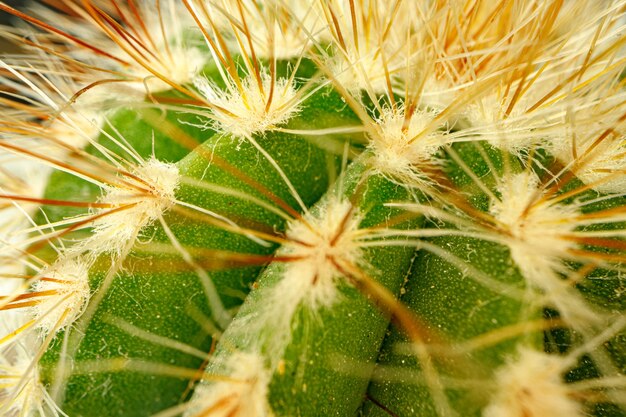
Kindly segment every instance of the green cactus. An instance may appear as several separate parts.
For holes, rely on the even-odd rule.
[[[491,4],[464,0],[395,1],[369,0],[140,0],[64,0],[15,9],[0,1],[0,11],[17,20],[0,35],[24,49],[0,60],[0,415],[93,417],[436,416],[530,417],[626,415],[626,289],[623,278],[626,255],[626,151],[623,128],[626,119],[624,1],[516,0]]]

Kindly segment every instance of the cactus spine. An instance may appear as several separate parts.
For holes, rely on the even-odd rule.
[[[624,1],[481,1],[277,0],[163,0],[159,1],[65,0],[18,10],[0,2],[0,10],[22,21],[0,31],[7,41],[20,43],[25,53],[0,58],[0,258],[0,414],[11,416],[433,416],[534,417],[545,416],[623,416],[626,362],[624,274],[626,205]]]

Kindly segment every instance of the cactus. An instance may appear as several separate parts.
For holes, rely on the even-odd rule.
[[[624,1],[572,1],[360,0],[139,0],[65,0],[31,4],[18,10],[0,1],[0,11],[15,18],[15,25],[0,29],[3,38],[20,46],[23,52],[0,57],[0,260],[0,416],[260,417],[265,416],[481,416],[485,417],[626,416],[625,216],[626,196]]]

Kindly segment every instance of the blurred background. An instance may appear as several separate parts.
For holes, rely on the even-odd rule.
[[[10,53],[18,52],[19,48],[15,44],[8,42],[0,37],[0,55]],[[0,11],[0,31],[2,26],[10,25],[17,20],[17,19],[8,13]],[[9,5],[10,6],[18,8],[28,3],[30,1],[20,0],[0,0],[1,2]]]

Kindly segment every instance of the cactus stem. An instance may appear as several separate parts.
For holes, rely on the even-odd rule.
[[[182,257],[185,263],[187,263],[196,274],[203,286],[211,310],[212,316],[216,323],[221,329],[225,329],[233,318],[224,306],[220,296],[212,280],[206,270],[200,266],[183,246],[176,237],[160,214],[159,219],[165,233],[175,249]]]

